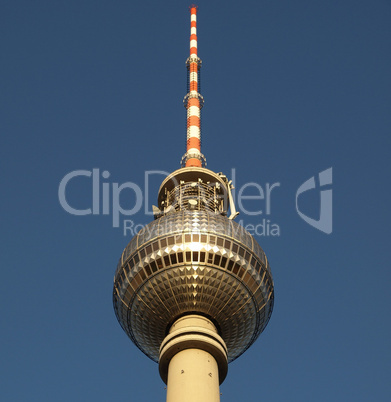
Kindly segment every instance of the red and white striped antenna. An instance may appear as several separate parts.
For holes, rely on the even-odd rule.
[[[190,44],[190,55],[186,62],[188,73],[188,92],[184,99],[184,104],[187,110],[187,151],[182,159],[182,167],[202,167],[206,166],[206,162],[205,157],[201,153],[201,110],[204,101],[202,96],[199,92],[200,88],[199,82],[200,72],[202,62],[197,53],[197,27],[196,23],[197,17],[197,6],[193,5],[190,7],[191,21]]]

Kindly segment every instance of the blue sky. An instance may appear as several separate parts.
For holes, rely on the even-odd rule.
[[[261,200],[247,201],[247,210],[263,209],[263,215],[239,215],[244,224],[258,225],[266,218],[280,227],[280,236],[256,236],[270,260],[275,283],[275,308],[267,329],[247,352],[229,366],[228,376],[221,388],[223,402],[242,400],[295,401],[387,401],[390,393],[390,221],[389,202],[390,198],[391,4],[386,1],[211,1],[200,0],[198,16],[199,55],[202,60],[202,93],[205,99],[202,121],[203,149],[210,169],[230,175],[235,168],[237,191],[247,183],[280,183],[271,196],[271,215],[265,215],[265,205]],[[117,261],[131,236],[124,236],[122,228],[113,228],[111,215],[74,216],[63,210],[58,199],[59,183],[66,174],[78,169],[111,173],[106,184],[132,182],[143,188],[146,170],[174,171],[184,153],[186,116],[182,103],[186,90],[186,68],[190,23],[188,2],[70,1],[66,2],[3,0],[1,15],[1,142],[0,153],[2,278],[0,288],[2,312],[1,329],[0,398],[5,401],[165,401],[165,390],[156,366],[131,343],[116,321],[111,301],[112,283]],[[301,184],[331,166],[333,170],[333,233],[328,235],[306,224],[295,211],[295,193]],[[80,209],[91,207],[92,181],[86,177],[73,180],[66,191],[69,203]],[[316,219],[319,212],[319,190],[300,196],[301,212]],[[151,181],[149,205],[154,203],[161,176]],[[135,224],[149,223],[143,209],[129,218]],[[135,205],[130,193],[124,194],[123,205]]]

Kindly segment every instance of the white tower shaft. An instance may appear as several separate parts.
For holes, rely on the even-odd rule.
[[[210,320],[204,317],[196,315],[189,315],[178,319],[172,326],[168,335],[163,341],[160,351],[159,369],[162,378],[167,384],[167,402],[220,402],[219,384],[223,381],[227,373],[228,366],[226,345],[217,332],[216,328]]]
[[[175,355],[171,360],[169,366],[167,388],[167,402],[220,402],[219,392],[218,371],[217,363],[213,356],[209,353],[199,349],[186,349]]]

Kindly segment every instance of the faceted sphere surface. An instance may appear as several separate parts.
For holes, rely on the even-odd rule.
[[[153,360],[158,361],[160,345],[166,335],[171,324],[179,317],[186,314],[201,314],[211,319],[217,327],[228,348],[228,360],[232,361],[245,351],[256,339],[266,326],[272,312],[274,295],[272,275],[266,256],[256,240],[240,225],[224,216],[203,211],[182,211],[166,215],[145,226],[130,242],[121,256],[114,279],[113,301],[116,314],[121,326],[136,345]]]

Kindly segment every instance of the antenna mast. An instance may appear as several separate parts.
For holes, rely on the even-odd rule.
[[[184,99],[184,105],[187,110],[187,151],[181,161],[182,167],[206,167],[206,159],[201,153],[201,119],[200,112],[204,102],[202,95],[199,93],[200,87],[199,83],[200,71],[202,62],[197,53],[197,28],[196,23],[197,7],[193,5],[190,7],[191,21],[190,44],[190,55],[186,62],[188,73],[188,92]]]

